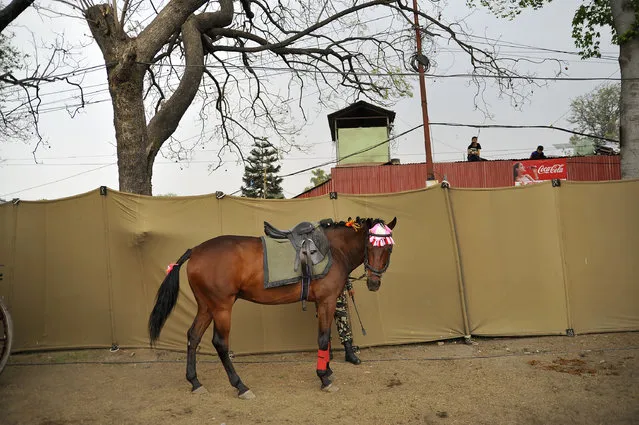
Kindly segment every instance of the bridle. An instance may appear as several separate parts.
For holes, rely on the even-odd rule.
[[[376,269],[369,264],[368,257],[368,252],[369,240],[367,239],[365,243],[364,266],[365,270],[370,271],[374,275],[381,278],[383,273],[387,270],[390,264],[390,254],[392,253],[393,245],[389,245],[389,254],[388,259],[386,263],[382,269]],[[370,233],[369,229],[368,235],[369,239],[371,236],[378,237],[392,237],[392,233],[390,234],[376,234]]]

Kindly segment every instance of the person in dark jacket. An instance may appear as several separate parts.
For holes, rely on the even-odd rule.
[[[546,157],[543,151],[544,149],[545,148],[541,145],[539,145],[536,150],[531,153],[530,158],[531,159],[537,160],[538,159],[546,159]]]

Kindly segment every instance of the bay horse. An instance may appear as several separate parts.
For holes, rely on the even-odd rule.
[[[175,264],[170,265],[156,296],[156,303],[150,315],[148,326],[151,345],[158,339],[162,328],[177,301],[179,290],[179,269],[188,259],[187,276],[198,307],[194,321],[187,333],[187,355],[186,378],[192,386],[192,392],[206,391],[197,378],[196,367],[196,350],[205,331],[213,320],[214,326],[213,345],[224,367],[231,385],[237,389],[239,398],[250,399],[255,397],[253,393],[242,381],[236,372],[229,356],[228,348],[232,308],[238,298],[261,304],[275,305],[299,302],[302,289],[299,283],[264,289],[264,273],[263,246],[260,237],[232,235],[223,235],[208,240],[184,253]],[[307,301],[315,303],[318,320],[318,352],[316,373],[321,382],[321,389],[328,392],[338,391],[329,378],[332,373],[329,362],[330,333],[338,296],[342,293],[350,273],[364,262],[368,290],[379,291],[382,275],[389,266],[393,243],[392,231],[397,221],[396,216],[387,226],[382,219],[358,218],[353,220],[320,224],[329,242],[333,262],[325,277],[311,281]]]

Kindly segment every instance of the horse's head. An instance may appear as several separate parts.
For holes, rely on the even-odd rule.
[[[387,269],[390,263],[390,258],[394,242],[392,235],[392,230],[395,226],[397,222],[396,216],[392,221],[387,224],[377,220],[367,219],[367,225],[368,233],[365,245],[364,265],[367,276],[367,286],[370,291],[376,291],[380,288],[382,275]]]

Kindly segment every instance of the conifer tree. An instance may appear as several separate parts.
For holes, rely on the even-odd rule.
[[[277,164],[278,158],[277,152],[270,143],[257,141],[256,142],[248,157],[243,180],[244,184],[241,189],[242,196],[253,198],[278,199],[284,198],[283,191],[280,185],[283,179],[276,174],[280,171],[281,166]]]

